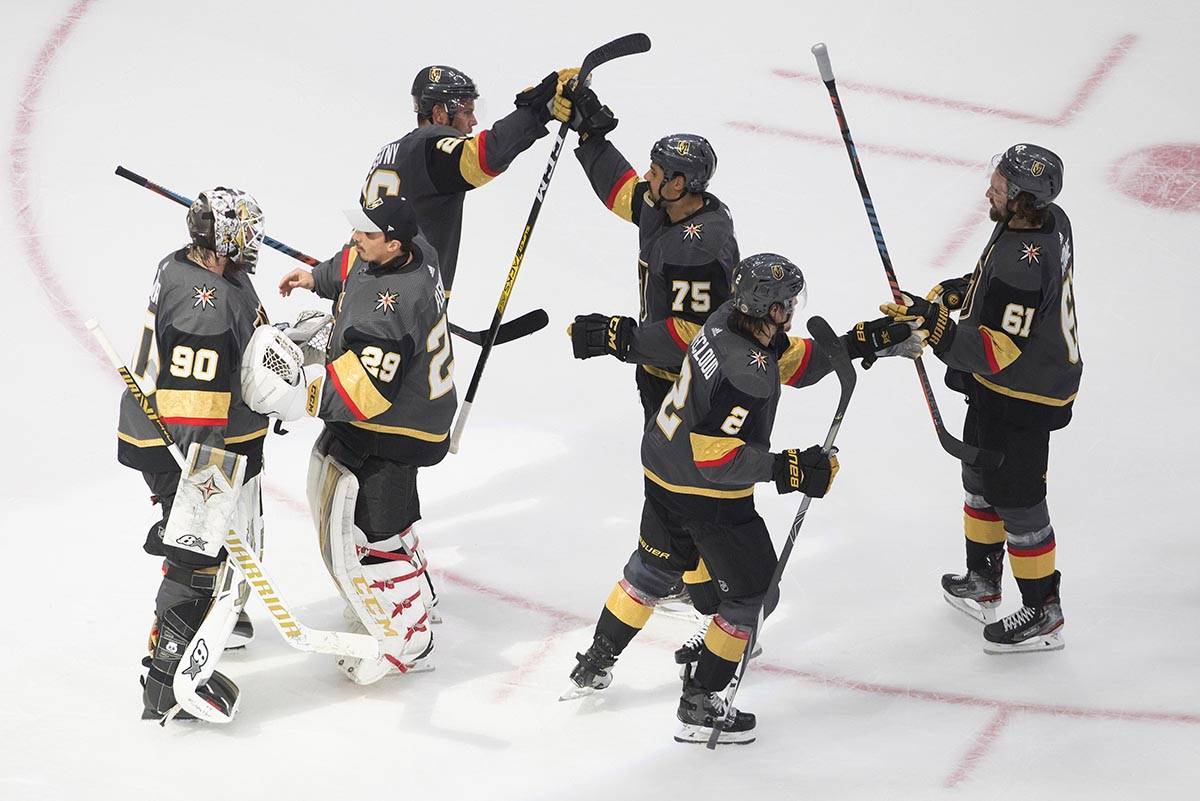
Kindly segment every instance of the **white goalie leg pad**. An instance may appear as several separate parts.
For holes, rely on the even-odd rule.
[[[365,631],[381,641],[384,656],[377,659],[340,658],[338,662],[340,668],[356,683],[371,684],[389,673],[407,673],[430,653],[432,643],[426,601],[425,563],[416,555],[415,535],[409,530],[378,543],[368,543],[365,534],[353,523],[359,485],[356,477],[332,456],[322,456],[320,470],[310,472],[310,491],[317,496],[319,513],[318,533],[322,556],[343,597]],[[376,564],[364,565],[359,560],[364,557],[374,557],[386,560]]]
[[[214,723],[228,723],[233,719],[240,701],[240,695],[235,684],[222,674],[213,674],[238,617],[239,607],[237,601],[240,584],[232,567],[227,560],[217,572],[212,604],[196,632],[182,654],[173,684],[176,702],[180,708],[198,719]]]
[[[265,536],[261,499],[261,475],[246,480],[239,495],[235,516],[235,530],[245,533],[243,539],[261,562],[264,554]],[[226,648],[240,648],[246,646],[253,640],[254,630],[249,618],[245,615],[244,609],[252,589],[248,581],[239,582],[239,589],[236,599],[236,605],[239,616],[239,624],[235,626],[227,644]]]
[[[163,538],[164,544],[214,557],[220,552],[226,530],[235,523],[246,467],[246,457],[224,450],[193,442],[189,447],[186,457],[188,468],[181,476]]]

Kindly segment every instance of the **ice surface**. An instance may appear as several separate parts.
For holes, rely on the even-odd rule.
[[[0,607],[0,798],[13,799],[197,797],[207,784],[272,798],[660,798],[673,793],[766,798],[1195,798],[1200,782],[1197,525],[1189,512],[1197,490],[1194,335],[1197,111],[1194,86],[1200,14],[1194,3],[1001,6],[972,3],[746,4],[507,4],[6,2],[1,63],[6,322],[3,418],[9,425],[0,483],[6,571]],[[712,753],[671,741],[678,682],[669,649],[692,630],[683,622],[656,619],[620,660],[611,690],[578,705],[555,701],[635,537],[640,505],[639,412],[630,369],[611,361],[574,362],[562,329],[576,312],[636,310],[636,234],[601,208],[569,153],[559,166],[509,309],[547,308],[549,329],[493,353],[459,455],[422,474],[423,532],[442,591],[437,671],[360,689],[341,678],[328,658],[290,651],[252,605],[260,638],[220,665],[244,691],[238,720],[226,728],[142,723],[137,676],[159,571],[139,547],[153,516],[141,478],[113,460],[118,381],[92,352],[80,321],[96,315],[124,351],[132,350],[156,261],[186,237],[182,208],[111,175],[118,162],[187,195],[223,182],[253,191],[266,211],[270,234],[312,255],[329,256],[347,234],[340,209],[353,199],[376,148],[411,128],[407,87],[419,65],[452,62],[479,80],[484,124],[504,114],[514,93],[605,40],[638,29],[653,37],[654,51],[598,70],[594,87],[622,120],[612,138],[640,169],[653,139],[674,129],[706,133],[721,156],[712,189],[733,207],[743,252],[781,251],[802,264],[811,284],[809,308],[842,329],[873,314],[887,290],[832,114],[808,47],[826,41],[896,270],[916,290],[970,270],[989,228],[983,209],[989,157],[1017,140],[1045,143],[1066,159],[1065,206],[1076,229],[1076,289],[1086,373],[1074,424],[1053,437],[1049,500],[1058,536],[1068,648],[1059,653],[996,658],[982,653],[978,629],[939,600],[938,575],[962,563],[958,466],[938,449],[910,366],[883,362],[862,377],[839,441],[843,468],[831,497],[814,504],[785,579],[784,600],[737,700],[761,719],[758,744]],[[312,626],[339,627],[342,618],[302,502],[306,453],[318,427],[310,421],[268,444],[267,559],[285,595]],[[453,306],[465,328],[487,325],[550,145],[543,139],[503,176],[471,197]],[[806,446],[822,437],[837,394],[832,379],[812,390],[784,395],[775,444]],[[274,319],[292,317],[312,300],[273,298],[274,279],[295,263],[266,251],[256,281]],[[781,537],[797,502],[762,488],[759,508]],[[457,376],[465,388],[476,351],[457,344]],[[963,406],[943,387],[941,407],[955,429]]]

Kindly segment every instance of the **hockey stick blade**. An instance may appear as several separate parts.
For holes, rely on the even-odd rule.
[[[582,64],[578,78],[580,82],[585,83],[593,70],[600,65],[617,58],[649,51],[651,47],[651,41],[645,33],[634,33],[620,37],[601,46],[588,53]]]
[[[544,309],[536,309],[500,326],[494,344],[499,345],[533,334],[545,327],[548,323],[548,316]],[[478,346],[482,346],[489,330],[475,331],[465,329],[451,322],[449,326],[452,333],[461,338]]]
[[[814,315],[807,323],[808,330],[821,350],[829,355],[840,385],[839,402],[822,448],[825,453],[833,453],[835,441],[856,385],[857,376],[852,363],[840,339],[824,319]],[[812,497],[805,494],[794,518],[785,543],[763,599],[777,592],[796,539],[805,519]],[[742,683],[751,657],[755,650],[764,619],[764,609],[760,604],[756,625],[751,631],[746,648],[739,663],[736,674],[725,693],[726,716],[722,722],[732,721],[733,702]],[[714,750],[719,743],[721,729],[714,725],[709,737],[706,748]]]

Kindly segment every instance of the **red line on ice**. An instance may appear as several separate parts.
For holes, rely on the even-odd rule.
[[[1138,37],[1133,34],[1126,34],[1117,40],[1078,87],[1072,97],[1057,115],[1049,117],[1012,109],[984,105],[964,100],[942,97],[866,83],[837,79],[839,86],[861,92],[889,97],[908,102],[918,103],[987,116],[1000,117],[1018,121],[1060,127],[1069,122],[1084,109],[1100,87],[1137,41]],[[776,76],[809,82],[822,83],[817,73],[777,68],[772,71]]]
[[[1007,708],[999,708],[982,730],[978,733],[954,770],[947,778],[943,785],[947,788],[953,788],[969,777],[970,773],[976,768],[998,738],[1010,719],[1011,713]]]
[[[865,144],[855,141],[856,150],[880,153],[905,159],[924,161],[975,170],[985,173],[989,169],[989,164],[940,154],[885,145]],[[726,126],[750,132],[777,136],[819,144],[840,147],[844,146],[842,139],[785,128],[744,121],[729,121]]]
[[[107,358],[101,347],[88,334],[79,313],[73,306],[68,295],[41,249],[36,214],[32,211],[33,197],[30,189],[29,160],[31,138],[37,113],[37,104],[49,70],[59,50],[69,37],[79,20],[92,4],[93,0],[77,0],[42,45],[32,67],[26,76],[17,105],[12,137],[9,148],[10,172],[9,186],[17,230],[31,271],[46,295],[57,318],[84,349],[94,355],[101,369],[107,368]]]

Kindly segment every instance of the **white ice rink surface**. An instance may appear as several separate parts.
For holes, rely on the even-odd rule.
[[[898,3],[826,4],[532,3],[181,3],[3,0],[1,81],[5,355],[1,399],[6,438],[0,485],[5,574],[0,586],[0,799],[228,797],[474,799],[710,798],[913,799],[943,798],[1188,799],[1200,797],[1197,490],[1196,265],[1200,121],[1195,92],[1200,12],[1194,3]],[[942,603],[937,577],[963,562],[958,465],[938,448],[910,365],[884,362],[861,377],[839,441],[843,469],[829,499],[814,503],[784,581],[784,600],[737,700],[760,717],[757,744],[713,752],[672,742],[678,682],[670,651],[691,627],[656,618],[620,659],[613,687],[591,703],[559,704],[556,698],[635,539],[641,501],[638,408],[630,369],[610,360],[574,361],[562,329],[575,313],[636,311],[636,233],[598,205],[572,155],[564,154],[509,307],[510,314],[546,307],[551,326],[492,355],[460,454],[422,473],[423,533],[443,595],[437,671],[356,688],[330,662],[288,649],[252,604],[259,639],[220,664],[243,690],[239,718],[226,728],[142,723],[137,678],[160,572],[139,547],[155,513],[140,477],[114,461],[118,382],[89,345],[80,321],[96,315],[125,352],[132,350],[157,260],[186,239],[183,209],[111,174],[118,163],[189,196],[218,183],[252,190],[266,211],[270,235],[325,259],[347,235],[343,217],[378,146],[411,129],[408,84],[421,64],[451,62],[478,79],[484,126],[505,113],[515,92],[611,37],[641,29],[655,41],[652,52],[601,68],[593,85],[622,121],[611,138],[641,170],[651,141],[676,129],[707,134],[721,156],[712,190],[733,207],[743,254],[774,249],[801,263],[810,282],[809,310],[844,330],[887,298],[887,287],[810,45],[825,40],[900,281],[922,293],[938,279],[970,271],[989,230],[983,199],[990,155],[1019,140],[1043,143],[1064,156],[1085,377],[1073,424],[1052,439],[1049,501],[1058,538],[1067,649],[1056,654],[985,656],[978,627]],[[268,442],[267,558],[283,592],[312,626],[338,627],[342,617],[302,501],[306,453],[319,427],[309,420]],[[468,197],[454,319],[470,329],[486,326],[551,144],[545,138],[492,184]],[[833,379],[782,400],[774,446],[805,446],[822,438],[837,395]],[[280,301],[271,288],[294,261],[265,250],[256,282],[274,320],[313,305],[312,296]],[[799,498],[761,488],[759,509],[781,539]],[[944,415],[957,431],[964,406],[937,381]],[[457,344],[457,376],[464,391],[477,351]],[[1005,613],[1019,597],[1007,577]]]

